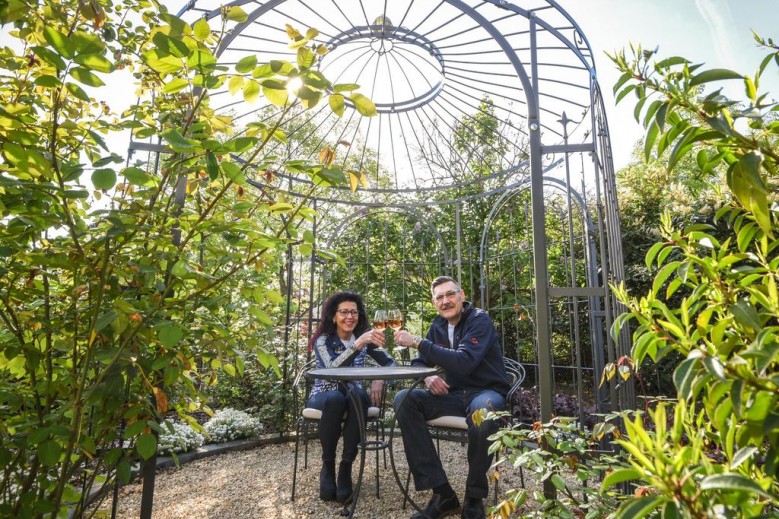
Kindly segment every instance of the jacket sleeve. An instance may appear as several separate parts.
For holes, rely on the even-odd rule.
[[[359,351],[352,347],[345,349],[339,356],[335,351],[332,345],[332,341],[324,336],[320,336],[317,340],[315,346],[315,350],[317,361],[317,367],[323,367],[327,368],[334,367],[347,366],[351,364]]]
[[[452,350],[438,346],[429,340],[423,340],[419,347],[420,353],[428,362],[441,367],[448,372],[455,373],[459,375],[468,375],[479,366],[486,355],[495,337],[494,325],[486,313],[477,313],[468,320],[464,325],[459,342]]]
[[[376,347],[372,347],[367,349],[367,354],[371,356],[380,366],[391,366],[396,364],[395,359],[388,354],[386,350],[377,348]]]

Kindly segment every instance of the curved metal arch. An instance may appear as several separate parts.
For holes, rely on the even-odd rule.
[[[498,213],[511,199],[521,193],[530,189],[531,179],[525,179],[506,189],[505,193],[495,202],[484,224],[480,246],[480,262],[483,266],[486,260],[484,255],[487,247],[486,243],[489,230]],[[584,199],[579,192],[571,188],[570,192],[575,200],[582,216],[586,231],[588,236],[592,236],[595,231],[595,226]],[[565,181],[552,177],[543,177],[544,185],[567,191],[569,187]],[[486,288],[483,284],[480,288],[482,301],[487,295],[483,292]],[[594,280],[588,277],[588,283],[593,283]],[[589,250],[589,254],[594,253]]]
[[[440,232],[435,225],[418,210],[408,207],[393,208],[393,207],[382,206],[373,208],[365,208],[365,211],[359,211],[354,213],[342,220],[332,231],[326,243],[326,248],[332,248],[334,237],[340,236],[342,229],[354,222],[368,217],[372,213],[379,213],[383,212],[390,213],[400,213],[405,212],[412,215],[420,222],[429,228],[434,234],[440,245],[446,264],[450,264],[450,257],[448,248]]]

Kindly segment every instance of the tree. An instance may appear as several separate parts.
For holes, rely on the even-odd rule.
[[[0,515],[19,517],[59,516],[70,506],[78,516],[94,482],[128,481],[133,457],[151,458],[163,415],[172,409],[191,421],[187,413],[202,406],[201,383],[213,383],[219,373],[241,373],[240,348],[257,339],[254,327],[272,327],[272,309],[282,301],[269,268],[288,247],[307,243],[303,225],[315,215],[304,200],[292,203],[276,190],[274,177],[263,192],[244,189],[245,174],[269,143],[286,139],[280,125],[297,104],[309,109],[325,98],[340,116],[346,94],[364,116],[376,113],[372,103],[348,86],[333,85],[314,68],[325,47],[313,43],[317,29],[302,32],[286,27],[297,61],[259,64],[251,54],[229,69],[218,64],[214,52],[225,33],[248,17],[240,7],[224,8],[220,17],[188,25],[154,1],[68,0],[11,0],[0,7],[0,21],[22,49],[0,48],[0,321],[0,471]],[[209,93],[223,86],[249,100],[262,95],[281,110],[273,123],[237,128],[229,116],[215,113],[209,106]],[[138,83],[139,102],[120,115],[91,98],[85,87],[102,88],[105,77],[129,71]],[[165,149],[157,157],[119,167],[123,157],[111,151],[104,136],[129,129],[138,140],[158,135]],[[291,160],[289,167],[308,174],[315,184],[310,193],[362,176],[335,166],[328,154],[318,163]],[[286,83],[297,76],[303,84],[291,94]],[[270,367],[276,359],[268,352],[260,358]]]
[[[705,70],[680,56],[653,62],[654,52],[635,48],[632,57],[622,52],[611,57],[623,74],[614,89],[619,100],[634,92],[637,100],[636,113],[647,129],[646,151],[655,150],[660,157],[668,149],[668,171],[694,152],[697,165],[704,173],[722,167],[727,188],[714,220],[727,225],[727,235],[719,235],[710,224],[694,224],[679,228],[667,212],[663,217],[660,232],[664,240],[653,245],[646,255],[646,267],[656,269],[651,288],[641,297],[632,296],[621,286],[616,295],[630,310],[615,321],[615,332],[628,321],[635,321],[633,360],[639,367],[647,357],[656,360],[674,351],[684,358],[673,373],[677,399],[673,407],[673,425],[666,427],[666,405],[661,405],[648,417],[625,421],[627,436],[618,442],[628,452],[630,466],[615,471],[605,478],[603,488],[632,479],[640,485],[637,497],[624,503],[615,515],[628,518],[640,513],[708,518],[713,511],[721,515],[751,517],[774,511],[779,503],[779,407],[779,363],[777,359],[779,301],[776,288],[779,271],[776,199],[779,157],[779,123],[773,115],[779,105],[759,90],[759,80],[770,65],[779,65],[779,46],[755,37],[769,52],[753,77],[722,69]],[[743,82],[747,98],[740,103],[724,95],[721,88],[707,94],[699,87],[733,79]]]

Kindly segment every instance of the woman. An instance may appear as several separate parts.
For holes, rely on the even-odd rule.
[[[317,379],[312,388],[307,406],[321,410],[322,414],[319,426],[323,465],[320,474],[320,499],[327,501],[347,502],[353,492],[351,475],[352,465],[357,455],[360,433],[358,418],[353,408],[352,401],[343,384]],[[363,366],[368,354],[381,366],[394,365],[395,361],[383,348],[385,341],[384,330],[375,330],[370,328],[364,305],[359,295],[351,292],[339,292],[330,296],[324,304],[320,323],[311,338],[310,345],[316,355],[316,368],[354,366]],[[362,405],[360,411],[365,418],[370,401],[379,406],[384,382],[378,379],[371,384],[370,396],[357,382],[350,384],[350,391],[354,391]],[[343,420],[343,451],[336,483],[335,468],[336,448],[341,433]]]

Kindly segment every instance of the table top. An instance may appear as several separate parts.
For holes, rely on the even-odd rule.
[[[350,367],[318,368],[308,371],[307,376],[316,379],[348,381],[351,380],[408,379],[421,379],[438,373],[439,369],[434,367],[408,366],[367,366],[363,367]]]

